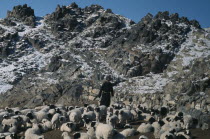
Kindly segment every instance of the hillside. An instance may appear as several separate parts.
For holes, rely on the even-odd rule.
[[[210,34],[209,29],[203,29],[196,20],[189,20],[185,17],[179,17],[178,13],[170,14],[167,11],[158,13],[155,15],[148,14],[137,23],[120,15],[115,14],[109,9],[105,9],[98,5],[93,5],[83,8],[78,7],[74,2],[68,6],[58,6],[54,12],[43,17],[38,17],[34,14],[34,10],[26,5],[20,6],[16,6],[8,13],[6,18],[0,20],[0,97],[1,107],[6,106],[22,106],[31,107],[39,105],[55,103],[62,104],[69,104],[77,102],[91,101],[98,91],[106,75],[112,75],[113,83],[115,86],[116,100],[128,100],[133,96],[150,93],[180,95],[192,96],[196,98],[198,94],[203,94],[207,99],[210,94]]]

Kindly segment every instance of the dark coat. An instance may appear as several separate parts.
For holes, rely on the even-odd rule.
[[[114,96],[113,86],[111,82],[107,81],[105,81],[102,85],[99,93],[98,96],[98,97],[102,98],[100,100],[100,105],[104,105],[108,107],[109,107],[111,100],[111,96]]]

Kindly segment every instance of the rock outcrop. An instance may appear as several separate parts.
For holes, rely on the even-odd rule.
[[[7,23],[10,22],[9,25],[15,25],[14,22],[11,21],[14,19],[18,21],[24,22],[25,24],[30,26],[35,27],[35,17],[34,10],[27,6],[27,4],[24,5],[23,6],[21,5],[15,6],[12,11],[8,11],[7,16],[5,20]]]

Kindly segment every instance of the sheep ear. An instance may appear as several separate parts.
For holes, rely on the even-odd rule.
[[[100,108],[98,107],[94,109],[97,111],[95,112],[100,112]]]
[[[78,132],[77,132],[73,134],[74,138],[77,139],[81,137],[81,134]]]
[[[96,121],[92,121],[91,123],[91,127],[94,127],[96,125]]]
[[[70,127],[73,127],[75,125],[73,123],[69,123]]]
[[[53,116],[51,113],[48,113],[47,116],[50,120]]]
[[[89,104],[84,104],[84,107],[87,107],[88,105]]]
[[[89,118],[85,118],[86,116],[86,114],[84,118],[86,124],[87,124],[91,121],[90,120]]]

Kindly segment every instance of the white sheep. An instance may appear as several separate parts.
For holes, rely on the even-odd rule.
[[[39,124],[42,120],[43,119],[48,119],[48,113],[44,111],[40,110],[42,111],[35,112],[34,114],[37,121]]]
[[[169,138],[172,139],[176,139],[176,136],[170,132],[168,131],[164,132],[162,135],[161,133],[160,139],[165,139]]]
[[[95,133],[95,127],[91,126],[87,127],[87,134],[88,134],[92,137],[94,138],[96,136]]]
[[[138,138],[141,139],[147,139],[149,138],[143,135],[142,135]]]
[[[176,133],[176,137],[179,138],[191,139],[190,132],[191,131],[187,130],[183,132],[180,132]]]
[[[115,130],[114,131],[113,139],[125,139],[126,137],[119,132]]]
[[[138,127],[137,131],[139,131],[141,133],[148,133],[153,131],[154,129],[151,124],[147,123],[149,124],[143,123]]]
[[[16,139],[17,137],[17,135],[13,133],[11,134],[6,136],[5,139]]]
[[[44,132],[46,132],[52,130],[52,124],[49,120],[45,119],[43,119],[42,122],[42,128]]]
[[[18,129],[16,125],[10,125],[9,130],[7,130],[11,133],[17,133]]]
[[[117,115],[113,115],[109,117],[108,118],[108,123],[106,123],[110,125],[114,127],[112,128],[116,128],[117,123],[119,123],[119,119]]]
[[[96,117],[96,121],[99,122],[100,122],[100,121],[102,117],[101,113],[100,112],[100,108],[98,107],[97,106],[94,110]]]
[[[190,115],[186,115],[183,117],[184,125],[182,125],[188,129],[193,127],[193,117]]]
[[[60,131],[65,132],[70,132],[75,131],[76,127],[76,125],[75,124],[71,122],[69,122],[62,124],[62,125],[60,129]]]
[[[5,117],[2,122],[3,127],[4,126],[17,125],[18,125],[18,123],[17,119],[13,118],[6,117],[8,118]]]
[[[64,122],[64,120],[61,121],[61,119],[63,119],[61,114],[57,113],[53,115],[51,122],[53,126],[52,128],[55,129],[55,128],[59,128]]]
[[[35,124],[33,124],[33,127],[26,130],[25,135],[25,139],[31,139],[36,138],[39,139],[37,138],[41,136],[39,136],[41,133],[41,129],[42,129],[41,125]]]
[[[80,123],[82,115],[81,111],[79,109],[75,109],[75,110],[70,111],[69,120],[72,122],[74,122],[78,124],[79,123]]]
[[[98,139],[102,138],[107,139],[112,138],[114,134],[114,130],[112,126],[107,124],[97,123],[96,126],[96,133],[95,131],[96,135],[96,138]]]
[[[28,113],[32,113],[36,111],[33,109],[24,109],[20,111],[21,114],[26,115]]]
[[[24,127],[22,128],[26,128],[26,126],[27,124],[25,123],[29,122],[30,119],[25,115],[16,115],[18,116],[13,116],[13,118],[18,119],[18,122],[19,126]]]
[[[56,112],[56,110],[54,109],[50,109],[48,112],[49,114],[54,115]]]
[[[96,116],[94,112],[95,111],[89,111],[85,113],[82,115],[82,117],[85,122],[84,127],[86,127],[86,120],[88,119],[90,121],[95,121],[96,120]]]
[[[133,115],[130,110],[125,109],[121,109],[119,112],[118,119],[119,117],[119,123],[124,123],[124,122],[128,123],[128,120],[133,120],[134,119]]]
[[[103,116],[106,116],[107,112],[107,107],[105,105],[101,105],[99,106],[100,110],[100,114]]]
[[[124,129],[124,130],[120,132],[123,136],[127,138],[128,137],[134,136],[136,132],[137,131],[133,128],[127,128],[129,129]]]
[[[62,135],[63,139],[71,139],[71,138],[68,134],[68,132],[63,132]]]
[[[152,125],[154,129],[154,137],[156,138],[160,138],[160,134],[161,126],[162,126],[159,122],[158,120],[158,122],[154,122]]]
[[[92,139],[92,138],[89,134],[85,133],[75,132],[77,133],[74,133],[73,137],[74,135],[74,139]]]

